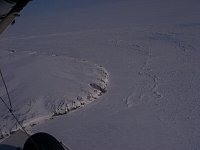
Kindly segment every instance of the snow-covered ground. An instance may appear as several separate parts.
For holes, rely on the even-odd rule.
[[[39,54],[36,52],[15,52],[4,52],[0,61],[2,68],[6,74],[6,79],[10,92],[10,96],[12,100],[13,110],[17,117],[22,123],[25,126],[35,125],[45,119],[49,119],[54,116],[65,114],[74,109],[79,108],[96,99],[104,93],[106,92],[106,88],[108,81],[108,74],[106,70],[98,65],[92,64],[86,61],[82,61],[74,58],[69,58],[65,56],[58,56],[54,54]],[[0,129],[1,136],[9,135],[11,131],[15,131],[19,128],[16,122],[10,114],[4,112],[7,112],[6,107],[2,107],[0,111],[1,116]],[[1,87],[1,97],[9,104],[5,89],[2,82]]]
[[[54,113],[60,108],[60,104],[70,103],[82,94],[85,99],[88,93],[97,94],[94,89],[101,91],[106,85],[105,83],[109,82],[106,92],[103,96],[82,108],[62,116],[55,117],[31,128],[33,133],[42,131],[50,133],[65,143],[73,150],[111,150],[152,150],[177,150],[200,149],[200,92],[200,59],[200,35],[200,1],[196,0],[98,0],[78,0],[70,1],[60,0],[59,2],[49,1],[48,5],[42,1],[33,1],[18,20],[15,26],[11,27],[0,39],[0,61],[5,73],[18,117],[25,123],[29,123],[34,119]],[[14,125],[12,118],[5,112],[5,108],[1,104],[1,121]],[[12,128],[6,124],[5,128]]]

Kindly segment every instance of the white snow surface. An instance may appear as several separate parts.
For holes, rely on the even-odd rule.
[[[1,66],[9,65],[5,69],[7,79],[10,87],[14,87],[23,95],[21,100],[26,106],[24,94],[32,99],[37,95],[45,95],[39,102],[51,102],[46,105],[37,102],[35,108],[31,107],[35,112],[39,111],[45,115],[45,111],[52,112],[52,107],[59,106],[59,102],[66,99],[57,99],[57,94],[61,97],[68,97],[72,94],[76,98],[80,92],[80,86],[84,84],[83,89],[89,88],[88,83],[99,83],[99,76],[108,82],[107,77],[104,78],[105,72],[109,72],[109,84],[107,88],[107,93],[86,107],[44,122],[31,128],[32,132],[47,132],[53,135],[74,150],[174,150],[200,150],[200,72],[199,68],[200,64],[200,23],[199,19],[200,13],[200,0],[194,0],[76,0],[72,1],[60,0],[58,3],[50,0],[47,6],[45,1],[35,1],[26,9],[16,25],[12,27],[1,37],[0,44]],[[52,72],[46,76],[51,83],[45,81],[46,72]],[[42,71],[37,74],[31,69]],[[9,54],[7,53],[16,49],[15,53]],[[85,76],[79,79],[77,74]],[[24,83],[30,87],[24,88]],[[1,104],[1,110],[6,109]],[[15,101],[15,108],[19,103]],[[37,90],[32,93],[32,88]],[[56,85],[51,87],[49,83]],[[5,111],[2,115],[8,115]],[[74,64],[77,68],[72,67]],[[100,70],[104,71],[103,75]]]
[[[39,54],[36,52],[12,52],[2,53],[0,62],[5,73],[5,81],[7,81],[10,97],[12,101],[13,112],[24,127],[37,124],[45,119],[49,119],[54,116],[64,114],[74,109],[79,108],[96,99],[104,92],[108,81],[108,74],[105,69],[97,65],[84,61],[64,56],[59,56],[52,54]],[[9,113],[8,114],[5,105],[0,111],[1,116],[0,127],[0,135],[3,136],[9,135],[11,131],[16,131],[19,127],[17,123]],[[9,104],[8,98],[2,81],[1,86],[1,96],[6,102],[8,106]]]

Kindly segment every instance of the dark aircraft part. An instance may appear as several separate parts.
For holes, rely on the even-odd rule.
[[[6,1],[10,3],[15,3],[19,1],[20,0],[3,0]]]
[[[57,139],[50,135],[46,133],[44,133],[40,132],[42,133],[37,133],[28,138],[29,139],[25,142],[23,150],[65,150],[62,145]]]
[[[15,21],[15,19],[18,15],[19,16],[20,11],[26,6],[29,1],[32,1],[30,0],[0,0],[0,35],[11,23],[12,25]]]
[[[0,0],[0,14],[1,18],[6,16],[12,9],[17,3],[18,0]]]
[[[8,3],[17,3],[19,0],[3,0],[4,1],[8,2]],[[1,0],[2,1],[2,0]]]
[[[22,150],[19,148],[14,146],[8,145],[0,144],[0,150]]]
[[[15,5],[11,11],[11,13],[14,12],[20,12],[27,4],[30,0],[19,0],[16,5]]]

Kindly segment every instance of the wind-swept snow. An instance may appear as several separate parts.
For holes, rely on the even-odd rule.
[[[64,114],[72,110],[82,107],[86,104],[96,99],[101,95],[106,92],[106,88],[108,80],[108,73],[104,68],[89,62],[63,56],[58,56],[53,54],[49,55],[45,54],[39,54],[36,52],[18,52],[12,51],[10,52],[3,52],[0,62],[2,68],[5,73],[5,79],[7,82],[12,102],[14,113],[24,126],[33,125],[37,124],[45,119],[48,119],[54,116]],[[16,131],[19,127],[13,117],[8,112],[2,102],[0,113],[0,130],[1,136],[9,135],[11,131]],[[0,91],[2,98],[8,101],[6,93],[2,83]]]
[[[51,134],[68,145],[73,150],[195,150],[200,149],[200,92],[200,73],[199,69],[200,63],[200,23],[199,19],[200,13],[200,0],[194,0],[83,0],[75,0],[71,1],[59,0],[59,2],[49,1],[47,6],[45,1],[40,0],[33,2],[16,25],[8,30],[2,37],[0,41],[0,49],[9,51],[16,50],[16,53],[8,54],[2,51],[0,56],[3,64],[7,64],[7,60],[2,60],[6,54],[6,58],[21,55],[19,60],[29,59],[26,62],[32,62],[37,64],[35,69],[42,72],[35,76],[44,80],[36,82],[42,87],[42,91],[51,95],[53,93],[45,91],[45,87],[49,88],[49,83],[45,82],[44,69],[52,74],[57,76],[54,81],[50,80],[55,86],[49,89],[55,88],[57,92],[65,94],[65,88],[66,84],[60,84],[67,82],[65,76],[70,77],[70,84],[66,88],[71,88],[72,93],[77,90],[76,84],[72,81],[77,81],[77,85],[85,84],[84,89],[94,89],[104,92],[103,87],[96,85],[99,81],[95,75],[102,77],[105,75],[97,71],[99,67],[88,62],[93,62],[102,66],[108,70],[110,82],[108,91],[99,101],[67,115],[63,115],[31,128],[33,132],[47,132]],[[82,82],[76,75],[77,72],[69,66],[65,68],[71,68],[70,72],[66,73],[63,69],[65,62],[71,64],[78,59],[77,67],[81,74],[86,74],[89,66],[93,66],[96,73],[92,73],[92,81],[86,77],[87,82]],[[18,89],[20,93],[23,93],[24,88],[13,79],[11,75],[6,74],[9,87],[12,85]],[[19,73],[26,61],[19,61],[17,68],[12,71],[13,67],[4,67],[6,72]],[[26,71],[23,75],[27,82],[34,85],[33,79],[36,73],[32,73],[26,76]],[[41,110],[42,104],[38,104],[37,108],[41,111],[51,109],[51,106]],[[46,61],[51,62],[53,68],[46,65]],[[29,89],[27,89],[29,95],[33,95]],[[40,90],[36,90],[35,94],[40,93]],[[86,63],[79,62],[86,59]],[[25,65],[29,66],[34,65],[31,63]],[[55,102],[50,98],[51,104]],[[28,54],[31,51],[36,53]],[[61,65],[56,64],[61,61]]]

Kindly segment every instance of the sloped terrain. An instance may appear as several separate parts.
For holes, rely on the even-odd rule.
[[[72,110],[82,107],[86,104],[96,99],[104,93],[105,93],[108,80],[108,73],[104,68],[94,64],[76,59],[63,56],[40,54],[36,52],[19,52],[12,51],[3,53],[0,62],[4,72],[5,72],[5,79],[7,82],[12,103],[14,113],[24,126],[37,124],[45,119],[48,119],[55,116],[67,113]],[[1,107],[0,113],[1,115],[0,127],[1,131],[1,136],[9,135],[11,131],[15,131],[19,128],[13,117],[7,112],[6,107]],[[1,96],[8,104],[8,99],[2,83],[1,86]]]
[[[67,115],[63,115],[47,121],[31,128],[32,132],[46,132],[51,134],[66,144],[73,150],[177,150],[200,149],[200,116],[199,98],[200,84],[199,60],[200,56],[200,24],[199,20],[200,12],[200,1],[198,0],[129,0],[75,0],[71,1],[61,0],[57,2],[50,0],[47,7],[46,2],[42,1],[34,1],[28,10],[24,12],[24,16],[20,18],[19,23],[2,36],[0,43],[0,49],[9,51],[14,49],[20,52],[34,51],[38,54],[44,54],[70,57],[101,65],[108,70],[110,82],[108,91],[100,100],[74,112]],[[86,85],[104,92],[102,87],[90,81]],[[54,69],[60,77],[67,76],[62,71],[62,66],[58,71],[55,66]],[[46,68],[46,65],[36,68]],[[84,73],[84,69],[80,71]],[[55,86],[59,89],[59,85]]]

